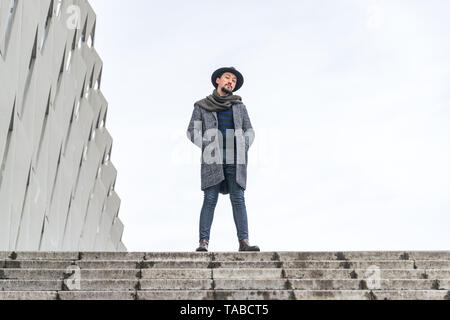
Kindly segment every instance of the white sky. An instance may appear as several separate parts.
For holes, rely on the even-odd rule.
[[[198,225],[203,196],[200,186],[200,149],[190,142],[185,134],[192,112],[194,102],[212,93],[211,73],[219,67],[234,66],[244,74],[245,84],[238,92],[246,105],[255,131],[255,140],[249,152],[247,189],[245,193],[249,224],[250,243],[260,246],[263,251],[406,250],[450,250],[450,93],[449,89],[450,71],[450,1],[393,0],[375,1],[354,0],[264,1],[249,0],[211,1],[89,0],[97,15],[95,47],[104,63],[101,89],[109,104],[106,126],[114,140],[111,160],[118,170],[116,191],[121,199],[120,217],[125,226],[123,241],[129,251],[193,251],[198,245]],[[237,251],[238,243],[229,196],[220,194],[211,232],[210,251]]]

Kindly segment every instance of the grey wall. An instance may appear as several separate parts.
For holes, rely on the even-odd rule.
[[[105,126],[108,104],[100,90],[100,84],[103,64],[94,48],[96,16],[87,0],[0,0],[0,250],[33,251],[37,250],[56,251],[127,251],[121,240],[124,226],[118,217],[120,200],[114,189],[117,172],[110,160],[111,156],[112,139]]]

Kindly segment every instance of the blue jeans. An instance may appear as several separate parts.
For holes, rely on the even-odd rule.
[[[237,231],[238,240],[248,239],[248,224],[244,193],[245,190],[236,182],[236,164],[231,165],[223,164],[223,168],[226,182],[228,186],[229,193],[233,211],[233,216]],[[218,199],[220,187],[220,183],[204,190],[204,200],[200,217],[200,240],[205,239],[209,241],[210,237],[210,231],[212,224],[215,209]]]

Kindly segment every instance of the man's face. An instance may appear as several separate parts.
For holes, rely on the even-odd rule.
[[[216,83],[218,84],[217,91],[221,90],[223,93],[228,94],[232,94],[234,89],[235,89],[237,82],[237,77],[233,74],[229,72],[225,72],[221,77],[216,79]]]

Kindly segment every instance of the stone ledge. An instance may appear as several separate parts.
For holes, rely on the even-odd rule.
[[[280,251],[276,252],[171,252],[25,252],[27,251],[6,252],[2,251],[0,254],[0,260],[12,259],[10,260],[130,260],[137,261],[148,260],[152,261],[169,260],[222,261],[281,261],[304,260],[331,260],[344,261],[351,260],[355,261],[362,260],[450,260],[450,251],[349,251],[335,252],[331,251],[301,252]]]

